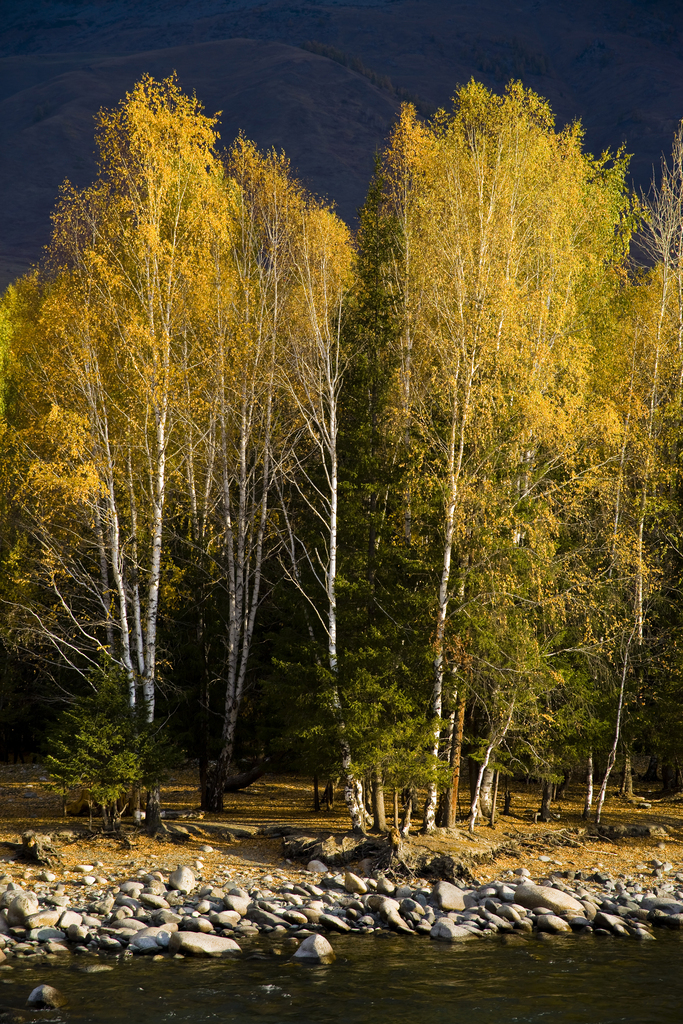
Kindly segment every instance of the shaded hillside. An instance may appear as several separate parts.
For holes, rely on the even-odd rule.
[[[208,109],[224,109],[223,136],[227,140],[240,126],[260,144],[283,146],[309,185],[335,198],[343,215],[351,219],[364,193],[372,158],[403,93],[420,96],[427,108],[448,103],[456,84],[475,76],[497,90],[515,76],[550,100],[560,122],[581,118],[586,127],[588,146],[595,152],[627,142],[635,185],[646,186],[683,113],[683,16],[680,0],[516,0],[482,0],[476,3],[441,0],[298,0],[150,0],[143,5],[134,0],[10,0],[4,7],[0,38],[0,126],[4,143],[0,171],[3,201],[0,219],[0,258],[6,267],[2,280],[34,259],[47,236],[46,214],[64,175],[84,183],[92,174],[91,114],[100,103],[114,104],[142,70],[163,74],[176,67],[184,87],[195,88]],[[321,52],[335,53],[342,62],[298,50],[307,41]]]
[[[318,193],[335,200],[344,218],[352,219],[365,191],[372,169],[374,151],[383,141],[398,108],[398,101],[359,75],[323,57],[277,43],[231,40],[98,60],[66,70],[52,58],[29,58],[41,83],[15,92],[0,101],[0,120],[5,144],[0,157],[0,230],[3,285],[37,258],[49,235],[49,215],[62,182],[66,177],[82,186],[95,176],[93,115],[102,106],[113,106],[145,71],[160,79],[176,69],[183,89],[196,92],[210,113],[221,110],[221,138],[227,145],[241,129],[260,146],[284,148],[302,180]],[[50,78],[45,72],[55,67],[61,72]]]

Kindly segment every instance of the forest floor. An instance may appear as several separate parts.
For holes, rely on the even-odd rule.
[[[88,830],[88,817],[61,817],[61,797],[45,788],[47,777],[41,765],[0,764],[0,872],[26,878],[27,864],[13,860],[22,833],[30,829],[41,833],[74,830],[73,838],[58,843],[64,861],[60,871],[68,876],[77,864],[90,864],[111,877],[133,874],[138,869],[172,870],[179,862],[192,864],[207,877],[257,877],[269,871],[292,874],[306,867],[285,861],[281,838],[257,834],[265,826],[289,825],[304,833],[344,833],[350,828],[340,788],[336,790],[334,810],[314,813],[311,779],[291,774],[266,775],[245,790],[227,795],[224,812],[170,822],[172,826],[190,824],[197,829],[182,845],[149,837],[132,826],[132,819],[126,819],[120,836],[102,835],[96,818],[93,833]],[[512,783],[511,815],[500,815],[493,829],[487,824],[477,826],[477,834],[492,845],[516,846],[518,853],[500,852],[493,861],[476,867],[477,877],[484,881],[521,866],[529,868],[532,877],[544,876],[555,870],[603,870],[614,875],[653,876],[653,861],[669,862],[672,874],[683,870],[683,803],[664,798],[659,783],[634,782],[635,793],[652,804],[647,808],[635,807],[616,796],[616,787],[611,787],[603,810],[602,825],[657,825],[667,829],[667,837],[604,839],[590,836],[581,817],[584,795],[582,785],[568,786],[567,796],[551,808],[561,819],[547,824],[533,822],[533,813],[540,807],[540,786]],[[198,811],[199,783],[196,767],[176,771],[162,789],[162,807],[171,812],[185,813]],[[240,825],[248,834],[233,839],[215,827],[221,825],[227,830]],[[418,834],[422,822],[414,817],[411,834]],[[387,794],[387,811],[391,805],[391,794]]]

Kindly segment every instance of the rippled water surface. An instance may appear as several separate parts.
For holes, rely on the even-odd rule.
[[[338,937],[332,940],[338,959],[328,967],[307,967],[292,961],[286,949],[277,954],[266,944],[251,946],[239,960],[213,961],[88,960],[115,966],[110,972],[86,973],[84,959],[70,958],[67,964],[26,966],[17,962],[14,971],[0,973],[0,1008],[22,1008],[30,989],[42,981],[56,986],[69,998],[69,1010],[35,1014],[42,1021],[93,1022],[100,1024],[147,1024],[153,1022],[248,1022],[260,1020],[306,1024],[403,1024],[494,1024],[550,1022],[554,1024],[651,1024],[680,1024],[683,1020],[683,941],[668,934],[656,942],[642,945],[626,940],[566,938],[547,942],[524,938],[506,945],[497,941],[474,941],[454,946],[422,940],[387,937]]]

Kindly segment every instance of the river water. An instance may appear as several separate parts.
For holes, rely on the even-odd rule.
[[[152,961],[146,957],[112,960],[84,957],[63,958],[68,962],[25,965],[13,960],[14,970],[0,972],[0,1009],[23,1007],[31,988],[44,981],[59,988],[69,1000],[69,1009],[35,1014],[44,1024],[53,1021],[95,1024],[171,1024],[214,1022],[237,1024],[262,1020],[306,1024],[498,1024],[680,1024],[683,1020],[683,940],[666,933],[657,942],[639,943],[623,939],[566,937],[543,942],[533,938],[476,940],[452,946],[423,939],[406,939],[392,936],[332,937],[338,960],[326,967],[306,966],[291,960],[291,951],[262,940],[246,945],[241,958],[215,961]],[[113,971],[97,970],[101,964],[113,965]]]

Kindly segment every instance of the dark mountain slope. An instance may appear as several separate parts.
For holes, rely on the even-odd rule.
[[[284,148],[300,178],[318,193],[335,200],[344,218],[353,219],[371,176],[374,150],[383,142],[399,104],[363,77],[321,56],[276,43],[231,40],[150,52],[97,61],[48,77],[39,57],[30,58],[44,80],[33,87],[21,89],[0,101],[3,144],[0,154],[0,266],[5,284],[36,259],[49,235],[49,214],[65,177],[82,186],[95,177],[93,114],[102,106],[113,106],[145,71],[160,79],[176,69],[182,87],[199,95],[208,113],[221,110],[221,140],[227,145],[241,129],[261,147]]]
[[[13,273],[35,257],[47,234],[46,214],[65,174],[82,183],[92,176],[91,113],[102,103],[113,104],[144,69],[162,75],[175,66],[185,87],[195,88],[208,109],[224,109],[223,135],[226,140],[241,126],[261,144],[283,146],[308,184],[335,198],[344,217],[351,218],[363,195],[374,152],[399,100],[339,63],[296,50],[311,39],[332,49],[351,67],[361,65],[435,106],[448,103],[457,83],[475,76],[497,90],[514,76],[549,99],[560,122],[581,118],[592,151],[627,143],[635,186],[646,186],[683,113],[683,0],[368,0],[145,0],[5,0],[0,28],[0,190],[0,256]]]

